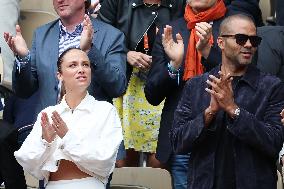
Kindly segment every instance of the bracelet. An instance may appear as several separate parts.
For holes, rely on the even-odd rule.
[[[178,69],[178,70],[173,67],[169,61],[168,66],[168,68],[171,73],[175,73],[179,72],[180,69]]]
[[[18,62],[25,63],[26,63],[30,61],[31,60],[31,56],[29,50],[28,53],[26,56],[22,57],[18,55],[16,55],[16,58],[20,61]]]
[[[169,76],[173,79],[177,78],[177,82],[179,86],[179,81],[180,71],[180,67],[177,71],[169,62],[168,65],[168,72]]]

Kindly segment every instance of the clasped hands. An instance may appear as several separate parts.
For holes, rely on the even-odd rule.
[[[149,70],[152,62],[152,56],[150,56],[146,54],[139,52],[133,51],[129,51],[127,54],[127,61],[131,66],[135,67],[141,71],[145,71]]]
[[[217,72],[219,73],[220,78],[218,78],[212,75],[209,75],[209,79],[205,82],[209,85],[208,86],[205,90],[211,95],[210,105],[207,109],[210,113],[211,114],[216,114],[219,110],[223,110],[227,113],[232,117],[234,116],[234,112],[235,110],[238,106],[235,104],[234,99],[234,94],[232,88],[232,81],[233,79],[229,73],[225,75],[222,71]]]
[[[66,124],[62,119],[58,113],[59,112],[53,111],[55,112],[52,112],[51,120],[52,118],[52,123],[50,123],[49,119],[46,112],[43,112],[41,116],[42,135],[42,138],[46,140],[49,144],[50,143],[58,136],[61,138],[63,138],[66,134],[68,132],[68,128]]]

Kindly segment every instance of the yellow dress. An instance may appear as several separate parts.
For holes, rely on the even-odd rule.
[[[153,106],[149,104],[145,97],[144,91],[145,81],[141,80],[137,75],[139,69],[133,68],[133,72],[130,79],[126,93],[122,97],[114,99],[114,105],[116,106],[122,122],[123,131],[125,148],[127,149],[132,148],[137,151],[156,153],[157,142],[160,124],[161,115],[164,102],[163,102],[158,106]]]

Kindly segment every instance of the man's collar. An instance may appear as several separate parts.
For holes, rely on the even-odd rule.
[[[256,65],[249,65],[244,75],[241,80],[245,81],[246,82],[253,88],[256,90],[259,82],[259,78],[260,72],[255,66]]]
[[[242,81],[243,81],[250,85],[253,89],[257,89],[259,78],[260,72],[255,66],[255,65],[249,64],[245,73],[241,79],[239,80]],[[221,69],[221,65],[217,66],[212,70],[208,73],[219,77],[219,75],[218,73]]]
[[[60,34],[63,35],[67,34],[68,33],[72,35],[81,34],[81,33],[83,30],[83,23],[81,23],[77,25],[76,26],[74,31],[70,33],[67,31],[67,29],[63,24],[59,18],[59,24]]]

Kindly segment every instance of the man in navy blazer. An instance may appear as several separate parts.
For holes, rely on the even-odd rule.
[[[39,91],[39,103],[35,110],[38,112],[48,106],[57,104],[58,99],[58,94],[61,86],[56,76],[57,72],[57,68],[56,63],[60,53],[70,47],[78,47],[87,52],[92,66],[92,82],[88,92],[99,100],[105,100],[111,102],[112,98],[120,96],[126,90],[126,58],[123,33],[111,26],[85,15],[85,3],[88,1],[82,0],[52,0],[55,10],[60,18],[36,29],[33,36],[32,49],[29,51],[21,34],[20,26],[16,26],[16,36],[4,32],[4,36],[8,44],[17,56],[15,65],[13,71],[13,87],[17,95],[25,98],[30,97],[34,92]]]

